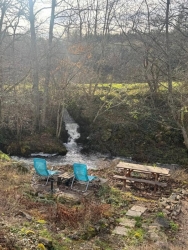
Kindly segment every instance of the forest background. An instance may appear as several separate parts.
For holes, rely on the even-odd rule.
[[[37,149],[30,146],[37,143],[36,135],[52,134],[53,137],[64,140],[63,114],[66,107],[80,126],[81,135],[80,142],[84,143],[84,151],[93,150],[120,156],[131,157],[137,161],[148,162],[159,162],[187,164],[188,134],[188,109],[187,100],[188,36],[188,3],[184,0],[158,0],[154,1],[146,0],[135,1],[131,0],[73,0],[69,1],[61,0],[44,1],[40,0],[1,0],[0,5],[0,146],[3,151],[10,154],[17,154],[26,155]]]

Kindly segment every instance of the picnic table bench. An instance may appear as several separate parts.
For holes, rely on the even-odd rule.
[[[144,183],[152,185],[154,185],[154,190],[155,192],[158,186],[165,187],[167,186],[167,183],[161,182],[159,179],[160,176],[165,177],[169,177],[170,175],[170,170],[166,168],[155,167],[151,166],[146,166],[138,164],[129,163],[123,162],[119,162],[119,163],[116,168],[123,169],[124,173],[124,175],[114,175],[114,178],[121,180],[124,182],[124,187],[126,187],[126,181]],[[138,178],[138,176],[131,175],[132,173],[136,173],[137,175],[141,173],[144,174],[144,178]],[[153,178],[152,180],[150,179],[152,178],[148,179],[148,175]]]

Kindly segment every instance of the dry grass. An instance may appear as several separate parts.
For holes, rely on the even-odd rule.
[[[81,205],[77,206],[69,207],[65,205],[58,203],[56,204],[56,208],[53,207],[55,206],[51,206],[48,210],[46,219],[51,220],[51,221],[57,223],[55,224],[60,224],[65,223],[63,224],[70,227],[77,228],[81,224],[83,228],[86,222],[87,224],[91,223],[95,223],[102,218],[106,217],[110,215],[110,205],[108,204],[102,204],[91,201],[92,200],[88,201],[84,199],[83,198]]]
[[[11,163],[2,163],[0,166],[1,169],[0,182],[1,195],[0,200],[0,213],[8,216],[16,214],[20,209],[28,212],[32,217],[40,219],[44,219],[52,223],[59,224],[63,224],[67,227],[75,228],[81,225],[82,227],[86,222],[91,223],[96,222],[102,218],[110,215],[110,204],[102,204],[96,201],[84,199],[82,200],[80,205],[74,206],[66,203],[62,204],[54,199],[56,197],[51,197],[52,199],[50,203],[39,202],[37,196],[29,195],[33,193],[33,190],[31,186],[31,173],[24,173],[20,172],[18,168]]]
[[[25,184],[30,182],[31,177],[29,173],[23,173],[19,171],[15,165],[10,162],[4,163],[6,162],[1,162],[0,165],[1,172],[0,179],[0,188],[1,192],[0,201],[0,213],[5,213],[12,212],[19,208],[20,208],[20,200],[23,195],[23,190],[27,190]]]
[[[167,244],[161,244],[160,246],[153,243],[154,244],[143,244],[143,245],[138,247],[134,246],[131,247],[130,245],[129,248],[126,250],[187,250],[186,245],[185,247],[183,246],[174,246],[170,244],[171,245]]]
[[[178,169],[180,170],[175,170],[171,172],[171,179],[175,181],[177,181],[183,184],[187,184],[188,186],[188,173],[186,169]]]

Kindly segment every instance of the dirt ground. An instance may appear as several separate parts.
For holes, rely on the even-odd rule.
[[[181,226],[176,238],[177,238],[177,243],[176,245],[177,249],[182,250],[187,250],[188,248],[188,198],[185,199],[187,200],[182,201],[182,210],[179,216],[180,224]]]
[[[176,182],[171,179],[168,183],[168,187],[162,190],[154,196],[153,190],[148,189],[138,189],[130,185],[128,192],[121,192],[122,188],[121,184],[114,180],[113,176],[116,171],[117,162],[113,162],[104,160],[100,163],[100,167],[96,170],[89,170],[88,172],[107,181],[107,186],[115,188],[109,197],[109,189],[105,192],[100,200],[98,194],[98,183],[90,185],[88,191],[85,195],[90,198],[83,199],[83,192],[81,195],[76,191],[71,190],[70,186],[71,182],[58,185],[56,180],[53,184],[54,191],[53,196],[61,199],[62,203],[65,198],[66,202],[58,205],[59,212],[63,213],[59,219],[63,222],[59,224],[57,220],[55,225],[50,217],[54,215],[53,213],[46,217],[46,211],[50,212],[52,199],[47,199],[45,193],[50,194],[51,186],[50,181],[47,186],[41,185],[31,185],[32,176],[31,172],[21,174],[10,162],[10,166],[6,163],[1,166],[4,174],[0,176],[1,184],[1,204],[0,208],[1,218],[0,232],[22,245],[19,241],[27,241],[28,246],[25,248],[20,247],[19,249],[37,249],[38,235],[46,234],[55,237],[59,235],[57,242],[60,240],[60,248],[54,248],[59,250],[68,249],[76,250],[87,249],[95,250],[99,249],[104,250],[188,250],[188,195],[185,194],[181,200],[181,212],[174,221],[179,225],[178,231],[168,231],[164,237],[168,237],[167,242],[161,238],[156,242],[152,242],[151,238],[144,238],[143,243],[132,245],[127,242],[130,239],[117,235],[111,234],[120,217],[124,217],[126,210],[135,205],[147,206],[148,210],[144,218],[154,221],[157,212],[161,212],[158,208],[158,201],[159,197],[169,197],[173,190],[179,189],[187,190],[187,183],[188,175],[183,171],[177,173],[175,178]],[[73,230],[68,224],[69,218],[73,223],[76,219],[86,226],[84,205],[86,205],[89,219],[95,218],[100,211],[104,211],[105,216],[101,217],[101,222],[105,223],[107,231],[103,230],[97,234],[86,240],[75,240],[69,236],[79,236],[83,231],[79,231],[77,227]],[[73,166],[62,166],[62,171],[69,172]],[[84,202],[79,211],[77,204],[80,198]],[[109,207],[116,208],[114,212],[109,214]],[[49,222],[45,224],[37,223],[44,220]],[[119,195],[124,196],[119,204]],[[4,237],[0,235],[0,245]],[[87,203],[87,200],[91,200],[92,196],[92,202]],[[65,225],[64,227],[60,228],[60,224]],[[11,250],[16,248],[6,248]],[[148,229],[145,230],[147,235]],[[73,187],[77,188],[77,184]],[[79,218],[83,217],[83,221]],[[32,233],[31,237],[28,233]],[[108,202],[105,202],[106,197]],[[115,206],[118,202],[118,207]],[[77,212],[80,212],[78,217]],[[88,228],[93,230],[93,227]],[[180,179],[182,184],[180,186]],[[43,179],[42,183],[45,183]]]

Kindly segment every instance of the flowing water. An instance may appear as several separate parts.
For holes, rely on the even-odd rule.
[[[76,143],[76,139],[80,138],[80,134],[78,131],[79,127],[77,123],[71,118],[69,114],[65,109],[64,116],[64,120],[66,128],[67,131],[69,135],[68,142],[64,144],[68,151],[66,155],[62,156],[54,154],[53,155],[47,154],[42,153],[42,152],[33,154],[28,158],[19,157],[15,156],[11,157],[15,160],[24,162],[29,165],[33,164],[33,158],[36,157],[41,157],[46,159],[48,165],[53,166],[58,166],[62,165],[71,164],[71,165],[76,162],[79,163],[84,163],[86,164],[88,168],[96,168],[108,162],[104,161],[104,160],[108,156],[97,153],[95,154],[90,154],[86,155],[81,153],[81,151],[82,147]],[[164,164],[156,163],[156,167],[157,166],[173,169],[177,169],[180,167],[176,164]],[[137,163],[137,162],[132,161],[131,157],[126,158],[122,157],[118,157],[118,159],[128,162]]]
[[[105,156],[98,153],[96,154],[91,154],[87,155],[83,154],[80,152],[82,148],[81,146],[76,143],[76,139],[80,138],[80,134],[78,131],[79,127],[77,123],[75,123],[75,122],[66,110],[65,109],[64,115],[64,119],[65,125],[69,135],[68,142],[64,144],[68,151],[66,155],[62,156],[54,154],[53,155],[47,154],[42,153],[44,152],[37,152],[34,154],[32,154],[30,158],[26,158],[14,156],[12,157],[14,160],[21,161],[30,164],[34,163],[33,162],[33,158],[36,157],[41,157],[46,159],[47,163],[48,164],[52,166],[57,165],[62,165],[71,164],[71,165],[75,162],[79,163],[83,163],[87,164],[88,168],[96,168],[99,163]]]

